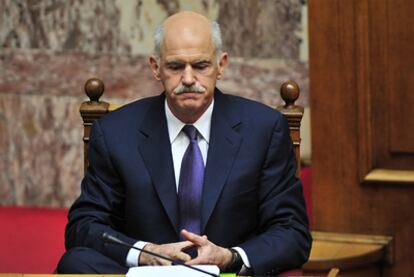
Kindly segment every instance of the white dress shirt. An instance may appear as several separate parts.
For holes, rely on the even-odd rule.
[[[179,179],[182,159],[190,141],[186,134],[181,130],[186,124],[177,118],[171,111],[165,99],[165,112],[172,154],[175,177],[176,191],[178,192]],[[192,124],[198,130],[198,143],[203,159],[204,165],[206,165],[207,157],[210,135],[212,114],[214,105],[214,99],[211,104],[198,120]],[[134,249],[130,249],[127,256],[127,266],[130,267],[138,266],[140,251]],[[251,267],[245,251],[239,247],[234,247],[235,250],[238,251],[244,263],[247,267]],[[142,248],[149,242],[139,241],[133,245],[139,248]]]
[[[168,130],[172,153],[176,185],[176,189],[178,193],[179,178],[181,167],[182,159],[187,148],[190,142],[190,140],[186,134],[182,130],[186,124],[181,121],[176,117],[173,114],[168,106],[167,102],[165,100],[165,110]],[[203,158],[204,166],[206,165],[209,140],[210,136],[211,124],[211,120],[214,103],[214,99],[208,108],[197,121],[192,124],[197,130],[198,138],[198,144]]]

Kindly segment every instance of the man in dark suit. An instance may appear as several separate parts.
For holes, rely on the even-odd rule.
[[[224,94],[216,88],[216,81],[222,77],[228,62],[228,56],[221,48],[219,25],[194,12],[181,12],[166,19],[155,34],[156,54],[150,57],[149,62],[155,78],[163,84],[165,92],[160,95],[136,101],[103,117],[93,125],[90,136],[88,171],[82,183],[82,192],[70,210],[66,234],[66,252],[58,266],[59,273],[125,273],[130,266],[170,264],[166,261],[119,245],[104,243],[101,235],[106,232],[129,243],[189,264],[217,264],[222,271],[245,271],[259,275],[276,273],[287,269],[300,267],[308,258],[311,243],[300,179],[295,178],[296,164],[287,122],[280,113],[260,103]]]

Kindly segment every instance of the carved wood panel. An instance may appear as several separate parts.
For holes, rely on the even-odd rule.
[[[382,274],[386,276],[414,276],[412,235],[414,231],[414,215],[412,211],[412,200],[414,196],[414,155],[413,151],[414,143],[413,135],[414,129],[414,101],[412,90],[414,86],[414,35],[414,6],[411,0],[320,0],[309,1],[310,95],[312,137],[312,169],[313,225],[316,230],[393,236],[395,240],[394,262],[392,266],[384,266]]]
[[[414,87],[414,55],[411,54],[414,43],[414,30],[411,23],[414,12],[414,5],[408,5],[408,1],[370,0],[358,2],[355,7],[356,11],[355,57],[356,63],[359,121],[359,142],[361,150],[359,154],[360,174],[359,179],[363,181],[388,183],[393,182],[414,184],[414,96],[410,89]]]

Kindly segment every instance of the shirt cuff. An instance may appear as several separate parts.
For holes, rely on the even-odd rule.
[[[231,249],[233,249],[238,252],[243,262],[244,266],[246,266],[248,268],[252,267],[251,266],[248,258],[245,252],[242,248],[238,247],[234,247]]]
[[[126,262],[127,267],[136,267],[140,265],[138,263],[141,252],[142,251],[136,250],[138,249],[131,248],[128,253],[127,255]],[[134,244],[134,248],[135,247],[142,249],[149,243],[147,242],[142,241],[138,241]]]

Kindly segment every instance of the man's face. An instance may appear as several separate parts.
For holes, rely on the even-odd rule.
[[[166,28],[165,35],[161,50],[161,58],[158,62],[154,57],[150,58],[150,63],[156,78],[161,81],[166,92],[167,102],[174,115],[186,123],[192,123],[200,117],[212,102],[216,81],[221,78],[227,61],[227,53],[221,54],[218,62],[215,54],[215,50],[211,39],[210,28],[202,32],[183,31],[175,32],[171,35],[168,33],[170,28]]]

